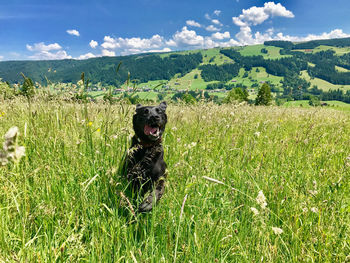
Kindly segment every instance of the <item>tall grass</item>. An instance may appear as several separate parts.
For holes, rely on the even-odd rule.
[[[165,159],[168,165],[168,180],[165,195],[151,213],[134,216],[127,201],[134,205],[133,197],[127,194],[127,182],[119,171],[132,133],[131,118],[135,108],[129,105],[91,104],[33,101],[29,109],[27,101],[14,100],[0,103],[0,135],[4,134],[12,125],[20,128],[19,144],[26,146],[26,157],[18,164],[10,164],[0,168],[0,261],[53,262],[75,262],[79,261],[106,262],[336,262],[343,262],[350,257],[350,113],[324,109],[257,107],[207,104],[194,106],[169,105],[168,110],[169,121],[164,137]],[[256,200],[260,190],[265,195],[267,204],[265,208]],[[282,229],[281,234],[275,228]]]

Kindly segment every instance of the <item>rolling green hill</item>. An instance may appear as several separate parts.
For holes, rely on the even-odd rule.
[[[77,83],[83,71],[94,86],[101,87],[111,86],[118,87],[127,87],[126,83],[144,89],[152,89],[161,83],[160,89],[166,87],[171,91],[182,90],[199,90],[208,88],[212,83],[228,89],[235,87],[248,88],[253,93],[265,82],[269,82],[273,92],[282,96],[291,96],[295,99],[300,99],[308,93],[317,94],[321,92],[341,89],[344,94],[350,89],[350,38],[343,39],[318,40],[301,43],[294,43],[287,41],[268,41],[261,45],[225,48],[219,48],[161,53],[142,54],[116,57],[102,57],[83,60],[27,61],[10,61],[0,62],[0,78],[11,83],[18,83],[22,82],[21,72],[35,81],[44,85],[48,82]],[[121,64],[118,73],[116,68]]]

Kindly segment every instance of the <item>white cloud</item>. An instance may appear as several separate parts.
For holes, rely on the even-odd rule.
[[[176,43],[176,46],[186,46],[188,45],[193,46],[197,46],[202,44],[204,39],[204,37],[199,35],[193,30],[188,30],[186,26],[182,28],[183,29],[179,32],[178,30],[173,36],[172,42],[173,40],[174,42],[172,43]]]
[[[221,30],[213,25],[210,25],[205,28],[207,31],[217,31]]]
[[[217,19],[214,19],[210,21],[212,22],[212,23],[217,25],[222,26],[221,22]]]
[[[285,35],[282,33],[281,32],[277,33],[274,39],[283,40],[293,41],[296,42],[309,41],[313,40],[326,39],[341,38],[350,37],[350,34],[344,33],[342,29],[335,29],[329,32],[330,33],[325,32],[319,35],[311,34],[308,35],[304,37],[300,37],[296,36]]]
[[[266,2],[263,7],[258,7],[254,6],[248,9],[244,9],[242,10],[242,14],[237,17],[232,18],[234,23],[238,26],[243,27],[241,26],[246,26],[257,25],[262,23],[271,17],[279,16],[282,17],[293,18],[294,14],[283,6],[280,3],[276,4],[273,2]]]
[[[91,40],[89,43],[90,47],[94,49],[98,46],[98,42],[94,40]]]
[[[204,17],[208,20],[211,20],[211,18],[209,14],[207,12]]]
[[[146,52],[158,52],[156,53],[161,52],[169,52],[173,51],[169,48],[165,47],[165,48],[157,50],[150,50]]]
[[[217,16],[219,16],[221,12],[221,10],[214,10],[214,12],[213,13]]]
[[[141,38],[137,37],[131,38],[113,38],[109,36],[104,36],[104,41],[105,42],[100,45],[105,49],[124,49],[132,51],[137,50],[143,51],[144,50],[157,49],[161,48],[164,44],[164,38],[157,34],[148,39],[146,38]]]
[[[272,39],[273,31],[270,30],[263,34],[256,32],[253,37],[251,26],[255,26],[261,24],[268,19],[272,17],[278,16],[282,17],[293,18],[294,14],[279,3],[275,4],[274,2],[266,2],[263,7],[254,6],[248,9],[243,9],[242,14],[237,17],[232,17],[233,23],[240,27],[240,32],[236,34],[236,37],[240,43],[244,45],[251,44],[255,44],[268,40]]]
[[[58,43],[56,43],[45,45],[44,42],[39,42],[41,43],[36,43],[32,45],[27,44],[26,47],[29,51],[33,52],[37,52],[33,55],[29,56],[29,58],[39,60],[49,60],[64,59],[68,59],[72,58],[71,56],[66,53]],[[52,52],[52,51],[56,51],[57,52]]]
[[[260,44],[264,42],[270,40],[285,40],[295,42],[302,42],[314,40],[325,39],[341,38],[350,37],[350,34],[344,33],[342,29],[337,29],[317,35],[315,34],[310,34],[306,36],[296,36],[284,35],[281,31],[275,34],[275,30],[272,28],[267,29],[264,33],[259,32],[252,33],[251,27],[241,27],[240,32],[236,36],[237,40],[238,40],[240,45],[249,45]]]
[[[217,32],[212,34],[212,38],[214,39],[221,40],[228,38],[230,38],[230,33],[227,31],[223,33]]]
[[[97,56],[89,52],[90,53],[88,53],[81,55],[76,59],[81,60],[92,58],[97,57]]]
[[[0,55],[0,60],[3,60],[4,56]]]
[[[102,56],[115,56],[115,52],[113,51],[108,50],[104,49],[102,51]]]
[[[45,51],[58,50],[63,48],[57,43],[46,45],[45,46],[44,42],[39,42],[41,43],[36,43],[32,46],[28,44],[27,43],[26,48],[30,51],[37,51],[42,52],[40,51]]]
[[[71,30],[66,30],[67,33],[71,35],[77,36],[81,36],[80,35],[79,31],[78,31],[74,29],[69,29]]]
[[[187,20],[186,23],[188,26],[198,27],[202,27],[200,26],[202,25],[197,22],[193,20]]]
[[[44,51],[33,54],[35,55],[29,56],[30,59],[39,60],[54,60],[67,59],[71,59],[72,57],[65,52],[67,51],[62,50],[58,50],[60,51],[54,52]]]

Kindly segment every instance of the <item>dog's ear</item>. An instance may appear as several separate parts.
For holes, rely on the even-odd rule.
[[[165,111],[167,107],[167,103],[164,101],[160,103],[159,107],[164,111]]]
[[[136,111],[140,109],[142,106],[141,104],[137,104],[136,107]]]

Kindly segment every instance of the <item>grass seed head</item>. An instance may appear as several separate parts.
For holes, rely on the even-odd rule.
[[[260,190],[256,199],[257,203],[261,206],[262,209],[265,209],[267,205],[266,198],[264,195],[262,190]]]
[[[283,230],[280,228],[276,227],[272,227],[272,229],[274,233],[274,234],[279,235],[283,233]]]

